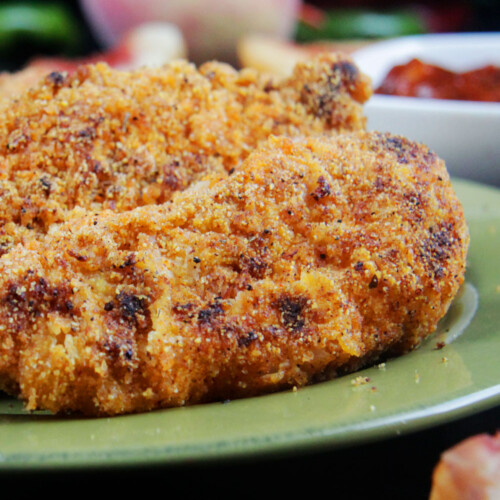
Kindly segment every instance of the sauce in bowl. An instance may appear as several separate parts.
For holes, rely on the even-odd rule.
[[[469,71],[460,73],[451,71],[441,67],[423,62],[415,58],[403,65],[394,66],[389,72],[379,87],[375,90],[376,94],[443,99],[495,102],[500,102],[500,67],[489,65]]]

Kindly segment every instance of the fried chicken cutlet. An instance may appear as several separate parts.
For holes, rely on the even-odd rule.
[[[46,409],[56,412],[78,411],[88,415],[112,415],[265,393],[330,378],[375,362],[382,354],[400,354],[417,346],[437,325],[463,281],[468,235],[462,208],[452,189],[444,163],[425,147],[397,136],[363,132],[328,138],[274,138],[250,155],[233,176],[211,176],[195,184],[163,205],[141,207],[122,214],[106,211],[58,226],[44,238],[21,245],[0,259],[0,378],[5,389],[27,401],[27,409]]]
[[[200,177],[211,172],[232,172],[253,149],[270,135],[311,135],[361,129],[365,123],[361,106],[370,94],[369,80],[347,59],[339,55],[323,55],[311,61],[297,66],[291,78],[279,81],[250,70],[237,71],[224,63],[206,63],[199,70],[185,61],[174,62],[161,68],[145,68],[129,72],[114,70],[103,64],[81,67],[70,76],[55,72],[50,74],[35,88],[0,106],[0,253],[5,253],[16,243],[45,233],[51,224],[62,222],[72,215],[73,210],[96,211],[110,209],[120,212],[144,205],[162,203]]]

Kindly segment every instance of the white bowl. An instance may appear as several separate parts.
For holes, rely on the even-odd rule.
[[[493,184],[500,185],[500,103],[490,103],[378,95],[374,94],[365,107],[368,129],[396,133],[426,144],[445,161],[451,175]],[[490,64],[500,66],[500,33],[468,34],[419,35],[394,39],[376,43],[354,53],[353,57],[361,70],[372,78],[373,87],[377,88],[393,65],[403,64],[414,58],[455,71],[464,71]]]

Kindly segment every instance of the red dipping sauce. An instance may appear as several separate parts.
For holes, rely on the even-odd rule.
[[[381,85],[375,90],[375,94],[430,98],[475,101],[500,102],[500,67],[490,65],[462,73],[458,73],[433,65],[425,63],[416,58],[406,64],[393,67],[387,75]]]

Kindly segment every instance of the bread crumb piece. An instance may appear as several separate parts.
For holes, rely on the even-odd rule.
[[[355,386],[358,386],[363,385],[369,382],[371,378],[367,377],[359,376],[351,380],[351,384]]]

